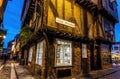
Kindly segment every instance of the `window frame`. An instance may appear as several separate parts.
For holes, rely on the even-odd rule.
[[[31,62],[32,62],[32,60],[33,56],[32,58],[33,52],[33,47],[32,45],[29,49],[29,57],[28,61]]]
[[[60,39],[56,39],[55,54],[55,67],[70,66],[72,66],[73,62],[72,64],[72,60],[73,56],[72,58],[73,54],[72,51],[73,53],[72,49],[73,51],[72,42],[73,41],[64,40]],[[69,52],[70,58],[69,56],[70,60],[70,63],[69,64],[65,64],[65,62],[62,64],[57,64],[57,46],[58,48],[57,44],[58,46],[58,41],[62,42],[63,43],[70,43],[70,54]],[[63,52],[63,54],[64,54],[64,53]],[[63,57],[63,59],[64,59],[64,58]],[[60,58],[60,60],[61,60],[61,59]]]
[[[111,30],[111,25],[109,21],[105,19],[104,20],[104,31],[108,39],[109,38],[111,37],[111,32],[110,34]]]
[[[88,58],[88,50],[87,52],[88,48],[88,45],[84,43],[82,43],[82,58],[85,59],[83,58]]]
[[[42,63],[43,63],[43,53],[44,53],[44,40],[37,43],[37,47],[36,47],[36,61],[35,61],[35,64],[42,66]],[[40,48],[38,48],[38,43]],[[40,44],[42,44],[42,49]],[[41,53],[41,50],[42,50],[42,53]],[[40,63],[40,61],[42,62]],[[39,49],[39,50],[38,50]],[[38,52],[39,51],[39,52]],[[41,57],[40,56],[41,56]],[[41,60],[40,60],[41,59]]]

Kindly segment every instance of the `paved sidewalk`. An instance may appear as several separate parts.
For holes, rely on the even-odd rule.
[[[11,64],[5,63],[1,65],[0,70],[0,79],[10,79],[11,75]],[[12,79],[13,79],[13,78],[12,77]]]
[[[76,79],[97,79],[103,77],[107,75],[109,75],[118,71],[118,69],[116,68],[112,68],[103,70],[92,71],[88,74],[78,76]]]
[[[15,67],[16,75],[17,75],[17,79],[34,79],[34,78],[27,69],[23,67],[24,66],[17,64],[19,63],[14,63]]]
[[[17,79],[17,78],[14,68],[14,64],[12,62],[11,64],[11,75],[10,79]]]
[[[103,70],[91,71],[89,74],[79,75],[78,76],[73,78],[73,77],[60,78],[63,79],[98,79],[107,75],[109,75],[116,72],[120,69],[120,67],[114,67],[116,68],[111,68]],[[35,79],[30,73],[24,66],[17,64],[19,63],[14,63],[15,67],[15,69],[18,79]]]
[[[0,59],[0,67],[3,63],[3,60]]]
[[[4,61],[0,59],[0,70],[4,67],[3,62]]]
[[[118,71],[118,68],[110,68],[108,69],[103,70],[91,71],[91,72],[87,74],[79,75],[76,77],[71,77],[61,78],[64,79],[98,79],[107,75],[109,75]]]

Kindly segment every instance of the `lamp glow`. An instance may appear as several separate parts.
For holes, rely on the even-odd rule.
[[[0,8],[2,6],[3,2],[3,0],[0,0]]]
[[[4,38],[6,38],[5,34],[3,37]]]

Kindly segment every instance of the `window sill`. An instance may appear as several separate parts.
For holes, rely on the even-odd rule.
[[[42,67],[42,65],[36,64],[34,65]]]
[[[58,68],[67,67],[75,67],[72,65],[66,65],[64,66],[54,66],[54,68]]]

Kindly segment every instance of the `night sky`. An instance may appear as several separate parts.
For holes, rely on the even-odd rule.
[[[12,40],[14,39],[15,35],[19,33],[20,31],[21,23],[20,18],[22,10],[24,0],[11,0],[13,1],[8,1],[7,8],[6,6],[6,11],[5,11],[3,20],[4,28],[7,29],[7,35],[4,41],[4,47],[6,48],[7,47],[7,43]],[[120,23],[117,23],[115,27],[115,38],[116,42],[120,42],[120,32],[119,34],[120,30]],[[117,0],[118,4],[118,15],[120,12],[120,0]],[[120,14],[119,17],[120,19]]]
[[[118,13],[119,19],[119,23],[116,24],[115,29],[115,40],[116,42],[120,42],[120,0],[117,0],[118,6]]]
[[[10,1],[8,0],[8,5],[7,3],[6,11],[5,11],[3,20],[4,28],[7,29],[7,35],[4,41],[4,47],[6,48],[7,47],[7,43],[12,40],[14,39],[15,35],[19,33],[20,31],[21,23],[20,18],[22,10],[24,0],[14,0]]]

